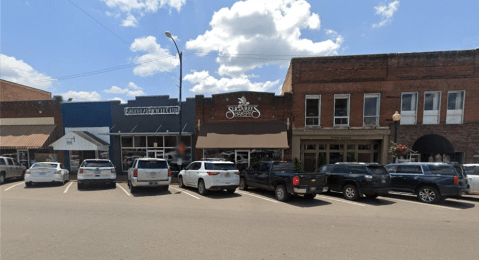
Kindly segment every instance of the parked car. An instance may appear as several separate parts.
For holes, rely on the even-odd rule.
[[[140,158],[133,161],[132,167],[128,171],[128,185],[131,193],[135,193],[139,187],[157,187],[164,191],[168,190],[169,186],[171,182],[171,170],[166,159],[148,158]]]
[[[184,170],[181,170],[178,176],[178,184],[180,188],[186,186],[198,188],[198,192],[202,195],[206,195],[209,190],[222,190],[226,189],[228,193],[234,193],[239,184],[239,172],[235,167],[234,163],[226,161],[194,161],[187,166]]]
[[[449,197],[465,195],[469,190],[467,182],[460,165],[441,163],[395,163],[386,165],[385,167],[391,177],[392,190],[416,194],[419,201],[427,203],[436,203]]]
[[[469,186],[469,190],[468,194],[472,194],[479,195],[479,164],[464,164],[463,167],[464,172],[467,178],[467,179]]]
[[[291,162],[281,161],[269,161],[265,162],[259,162],[241,172],[240,186],[240,190],[247,190],[249,186],[255,187],[267,190],[274,191],[276,199],[280,201],[287,201],[291,195],[304,195],[305,198],[312,199],[318,194],[322,193],[328,189],[327,185],[327,178],[324,173],[314,172],[298,172],[295,165]]]
[[[59,183],[64,184],[70,180],[69,171],[64,167],[62,163],[54,162],[41,162],[35,163],[25,172],[25,186],[30,187],[35,183],[50,183],[55,182]]]
[[[25,166],[19,164],[16,160],[16,159],[9,157],[2,157],[4,156],[0,157],[0,184],[4,184],[5,180],[14,178],[23,179],[25,174],[26,168]]]
[[[357,200],[364,195],[370,198],[376,198],[380,195],[387,195],[391,188],[391,179],[384,166],[373,163],[338,163],[334,164],[328,164],[321,167],[319,171],[327,174],[329,190],[333,191],[342,192],[344,197],[349,200]]]
[[[115,168],[113,164],[110,160],[106,159],[85,159],[80,166],[77,173],[78,189],[82,188],[87,184],[95,184],[93,183],[107,184],[114,188],[116,187],[116,173]]]

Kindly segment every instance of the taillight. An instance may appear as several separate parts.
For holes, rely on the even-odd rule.
[[[111,173],[115,173],[115,168],[111,168]]]
[[[236,175],[240,175],[240,172],[238,171],[235,172]]]
[[[83,174],[83,168],[79,168],[78,172],[81,174],[82,172]]]
[[[58,170],[58,172],[57,170],[55,174],[61,174],[61,170]]]
[[[31,173],[28,169],[27,171],[26,169],[25,174],[31,174]]]
[[[372,181],[373,180],[373,176],[369,175],[365,175],[364,178],[365,176],[366,181]]]
[[[133,177],[138,177],[138,169],[134,169]]]
[[[218,172],[207,172],[208,175],[217,175],[220,173]]]
[[[295,186],[299,186],[300,184],[300,180],[299,176],[295,176],[293,179],[293,185]]]
[[[458,176],[454,176],[454,184],[457,185],[459,184],[459,180]]]
[[[170,178],[171,174],[171,169],[168,169],[168,175]]]

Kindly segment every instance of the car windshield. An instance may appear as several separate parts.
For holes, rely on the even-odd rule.
[[[479,166],[464,166],[463,168],[466,175],[479,175]]]
[[[57,164],[47,163],[36,163],[32,165],[31,168],[37,168],[41,167],[46,168],[56,168],[57,166]]]
[[[160,161],[154,160],[148,161],[144,160],[140,160],[138,164],[138,168],[149,169],[167,169],[168,167],[168,165],[166,161]]]
[[[234,164],[230,163],[205,163],[205,169],[208,170],[236,170],[236,168]]]
[[[297,172],[296,166],[291,162],[274,162],[273,165],[273,171],[278,172]]]
[[[456,171],[455,171],[448,165],[429,165],[429,169],[431,173],[431,174],[444,175],[462,175]]]
[[[388,173],[384,167],[380,166],[371,166],[367,167],[368,172],[373,175],[388,175]]]
[[[81,166],[82,167],[114,167],[112,163],[109,161],[84,161]]]

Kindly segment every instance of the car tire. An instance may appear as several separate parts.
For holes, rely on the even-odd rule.
[[[379,196],[378,194],[374,194],[368,195],[366,193],[366,197],[368,198],[375,199]]]
[[[316,194],[305,194],[304,197],[306,199],[314,199],[316,196]]]
[[[359,196],[359,194],[358,190],[355,185],[349,184],[348,184],[344,186],[343,191],[343,196],[348,200],[358,200]]]
[[[3,172],[1,173],[0,174],[0,184],[3,184],[5,181],[5,173]]]
[[[286,187],[284,185],[280,184],[275,187],[275,195],[276,199],[283,202],[289,200],[290,196],[290,195],[287,191]]]
[[[240,182],[239,187],[240,190],[247,190],[248,188],[248,184],[247,186],[245,178],[240,178]]]
[[[181,175],[178,179],[178,184],[179,188],[183,188],[184,186],[184,184]]]
[[[137,192],[137,188],[132,185],[130,181],[128,184],[130,192],[131,194],[132,192],[132,194]]]
[[[228,194],[229,193],[233,193],[231,194],[235,193],[236,189],[227,189]]]
[[[203,180],[200,180],[198,184],[198,190],[199,194],[204,195],[205,195],[209,192],[208,191],[206,188]]]
[[[25,178],[25,171],[23,171],[21,176],[20,179],[20,180],[24,180]]]
[[[80,182],[78,182],[77,185],[77,189],[79,190],[83,189],[83,184]]]
[[[417,196],[418,200],[425,203],[435,203],[439,202],[441,198],[439,193],[437,189],[431,186],[424,186],[418,189]]]
[[[31,182],[25,182],[25,186],[28,187],[32,187],[33,183]]]
[[[116,182],[113,182],[110,184],[110,188],[115,189],[116,189]]]

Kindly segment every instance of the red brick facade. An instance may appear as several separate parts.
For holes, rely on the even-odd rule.
[[[3,80],[0,80],[0,102],[13,101],[39,100],[52,100],[51,93],[46,91],[41,90],[29,87],[15,83]]]
[[[465,152],[465,163],[471,163],[475,161],[474,153],[479,153],[479,49],[474,50],[415,53],[367,55],[307,58],[293,58],[283,85],[283,93],[293,92],[293,129],[300,131],[312,130],[319,131],[339,129],[379,129],[387,127],[390,129],[390,140],[393,140],[394,130],[394,125],[391,117],[395,111],[401,112],[401,97],[403,92],[417,92],[417,123],[413,125],[399,125],[398,142],[403,143],[411,148],[417,139],[426,134],[437,134],[445,137],[453,144],[455,152]],[[441,91],[440,112],[440,124],[428,125],[423,124],[424,101],[425,91]],[[446,124],[448,91],[465,91],[463,118],[463,123],[457,124]],[[380,93],[380,106],[379,125],[375,127],[363,127],[364,97],[365,93]],[[350,120],[349,127],[334,127],[334,94],[350,94]],[[320,116],[320,127],[305,126],[305,95],[321,95]],[[299,156],[299,151],[293,150],[293,156]]]

